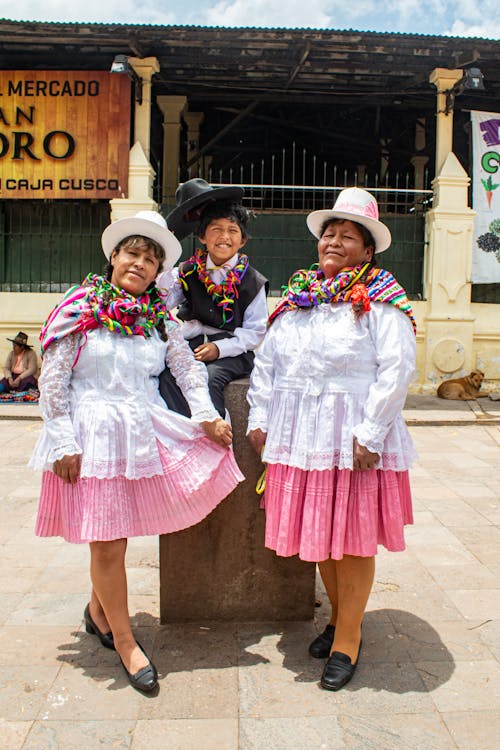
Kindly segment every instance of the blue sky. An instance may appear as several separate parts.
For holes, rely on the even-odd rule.
[[[228,26],[299,27],[349,29],[461,36],[477,36],[500,39],[500,0],[393,0],[357,0],[351,3],[344,0],[221,0],[73,0],[69,2],[65,0],[18,0],[14,3],[0,0],[0,17],[15,20],[73,21],[86,22]]]

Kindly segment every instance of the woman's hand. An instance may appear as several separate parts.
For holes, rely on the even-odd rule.
[[[265,444],[267,433],[258,428],[258,429],[253,430],[248,433],[248,438],[252,446],[260,457],[263,448]]]
[[[215,361],[219,356],[219,349],[214,342],[208,342],[199,346],[194,349],[194,356],[197,361],[208,362]]]
[[[201,426],[207,436],[214,442],[224,447],[228,447],[231,445],[233,436],[231,426],[226,421],[219,417],[212,422],[202,422]]]
[[[362,471],[374,468],[376,467],[380,459],[379,453],[370,452],[366,447],[359,444],[356,438],[354,438],[353,445],[353,469]]]
[[[8,378],[8,382],[10,387],[14,387],[14,380],[12,376],[9,376]]]
[[[53,467],[53,472],[65,482],[73,484],[77,481],[80,473],[81,460],[81,456],[77,454],[72,455],[66,455],[61,459],[54,462]]]

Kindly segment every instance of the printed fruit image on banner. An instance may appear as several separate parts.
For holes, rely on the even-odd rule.
[[[0,199],[91,199],[100,198],[105,199],[128,197],[128,166],[130,143],[130,79],[126,76],[111,74],[106,71],[0,71]]]
[[[477,245],[482,251],[490,253],[495,253],[496,260],[500,263],[500,219],[494,219],[489,226],[489,231],[477,238]]]
[[[472,260],[472,283],[500,283],[500,114],[476,111],[471,113],[473,150],[473,162],[472,185],[473,207],[475,212]]]

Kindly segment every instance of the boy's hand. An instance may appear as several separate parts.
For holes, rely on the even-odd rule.
[[[199,346],[194,349],[194,356],[196,360],[204,362],[210,362],[218,359],[219,355],[219,350],[215,343],[211,342],[207,342]]]

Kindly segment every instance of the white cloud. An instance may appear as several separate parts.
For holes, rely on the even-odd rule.
[[[445,35],[467,37],[475,37],[495,39],[500,39],[500,29],[499,24],[491,24],[491,22],[471,23],[467,21],[459,20],[455,20],[451,28],[442,32]]]
[[[42,4],[37,0],[20,0],[19,2],[11,4],[8,11],[0,9],[0,16],[15,20],[33,20],[53,22],[79,22],[149,24],[175,24],[176,11],[159,9],[160,4],[152,0],[143,3],[135,0],[74,0],[70,3],[65,0],[47,0]]]
[[[330,16],[324,12],[323,7],[328,4],[323,0],[310,0],[306,2],[302,0],[289,0],[285,3],[273,6],[268,0],[255,0],[251,3],[246,0],[222,0],[207,8],[203,14],[203,22],[209,25],[222,26],[289,27],[287,28],[300,27],[323,28],[330,24]]]
[[[134,0],[46,0],[18,0],[7,7],[7,0],[0,0],[0,15],[15,20],[118,23],[118,24],[203,25],[229,27],[239,26],[302,28],[319,28],[371,30],[376,31],[431,34],[435,35],[480,36],[498,38],[500,34],[500,0],[428,0],[424,3],[419,0],[358,0],[350,3],[343,0],[242,0]]]

